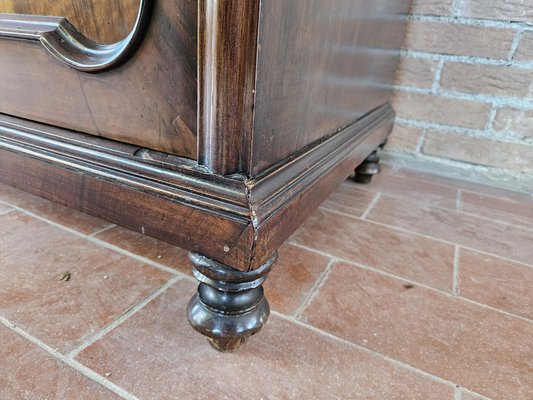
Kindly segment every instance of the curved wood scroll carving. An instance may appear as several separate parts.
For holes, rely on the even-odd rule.
[[[112,44],[100,44],[87,38],[64,18],[15,14],[0,14],[0,39],[23,39],[39,41],[48,52],[65,64],[80,71],[91,72],[98,72],[109,69],[119,64],[130,56],[142,37],[150,16],[152,0],[139,0],[139,7],[136,19],[132,30],[124,39]]]

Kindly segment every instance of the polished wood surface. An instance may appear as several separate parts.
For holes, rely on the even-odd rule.
[[[261,5],[256,96],[252,152],[248,174],[257,174],[289,156],[294,152],[351,123],[373,109],[387,102],[390,94],[390,86],[396,65],[399,47],[402,41],[405,22],[402,13],[407,13],[409,4],[405,1],[375,0],[337,0],[332,2],[320,0],[279,0],[275,1],[263,1]]]
[[[85,36],[99,43],[114,43],[126,37],[134,25],[140,0],[16,0],[0,0],[0,13],[6,13],[65,17]]]
[[[64,17],[38,16],[19,14],[0,14],[0,38],[7,39],[14,39],[29,40],[42,45],[55,58],[67,66],[80,71],[96,73],[116,67],[127,60],[130,55],[135,52],[145,33],[145,29],[149,22],[152,9],[152,0],[140,0],[136,18],[130,32],[122,40],[109,44],[101,44],[86,37]]]
[[[259,0],[230,0],[208,1],[201,0],[199,11],[199,88],[200,98],[198,111],[199,123],[199,162],[213,172],[225,175],[242,171],[246,169],[250,152],[255,94],[257,39],[257,25],[259,21]]]
[[[155,3],[147,30],[138,48],[125,63],[114,69],[96,74],[89,74],[71,69],[59,62],[37,43],[25,40],[16,40],[0,37],[0,112],[48,124],[71,129],[193,159],[197,157],[196,129],[197,85],[196,37],[197,33],[197,2],[193,0],[160,0]]]

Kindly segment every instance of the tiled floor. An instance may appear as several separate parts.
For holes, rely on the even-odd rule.
[[[197,286],[191,277],[185,251],[48,202],[0,184],[0,378],[0,399],[442,399],[461,400],[489,399],[533,400],[533,197],[391,167],[387,167],[368,187],[346,181],[280,250],[280,261],[264,286],[273,311],[268,325],[235,354],[218,354],[187,325],[184,307]]]

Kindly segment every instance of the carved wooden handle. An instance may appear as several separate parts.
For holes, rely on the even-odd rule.
[[[43,45],[45,49],[63,63],[78,70],[88,72],[98,72],[109,69],[119,64],[129,57],[142,38],[144,30],[148,23],[150,15],[152,0],[140,0],[138,12],[134,25],[130,33],[124,39],[112,44],[100,44],[87,38],[64,18],[13,14],[0,14],[0,39],[24,39],[38,41]]]

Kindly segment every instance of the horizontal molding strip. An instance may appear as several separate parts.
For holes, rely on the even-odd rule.
[[[345,127],[326,139],[310,145],[271,169],[252,179],[245,179],[244,175],[221,176],[205,171],[189,160],[176,157],[169,161],[157,160],[162,154],[154,152],[148,160],[135,156],[137,147],[46,125],[0,114],[0,147],[37,158],[109,180],[115,180],[124,184],[161,195],[196,207],[213,210],[249,220],[259,224],[290,203],[304,189],[323,176],[380,125],[393,118],[394,113],[389,103],[374,110],[352,124]]]
[[[242,181],[217,176],[203,172],[191,164],[190,160],[185,160],[180,164],[176,162],[172,164],[159,161],[155,159],[147,160],[134,155],[138,147],[36,123],[0,114],[0,148],[19,153],[86,174],[123,184],[199,208],[225,213],[228,217],[248,219],[249,213],[246,190]]]
[[[210,173],[190,160],[146,150],[142,152],[135,146],[0,114],[0,180],[40,196],[185,248],[195,251],[241,270],[254,269],[271,256],[272,249],[277,248],[365,157],[386,139],[395,115],[389,104],[385,104],[328,137],[302,149],[281,163],[251,179],[241,174],[223,176]],[[131,214],[126,204],[135,208]],[[213,242],[223,248],[214,247]]]
[[[150,17],[153,0],[140,0],[136,20],[130,33],[124,39],[112,44],[100,44],[85,37],[66,19],[61,17],[40,16],[16,14],[0,14],[0,39],[22,39],[40,42],[43,47],[52,55],[61,62],[75,69],[86,72],[100,72],[115,67],[127,59],[141,40]]]

